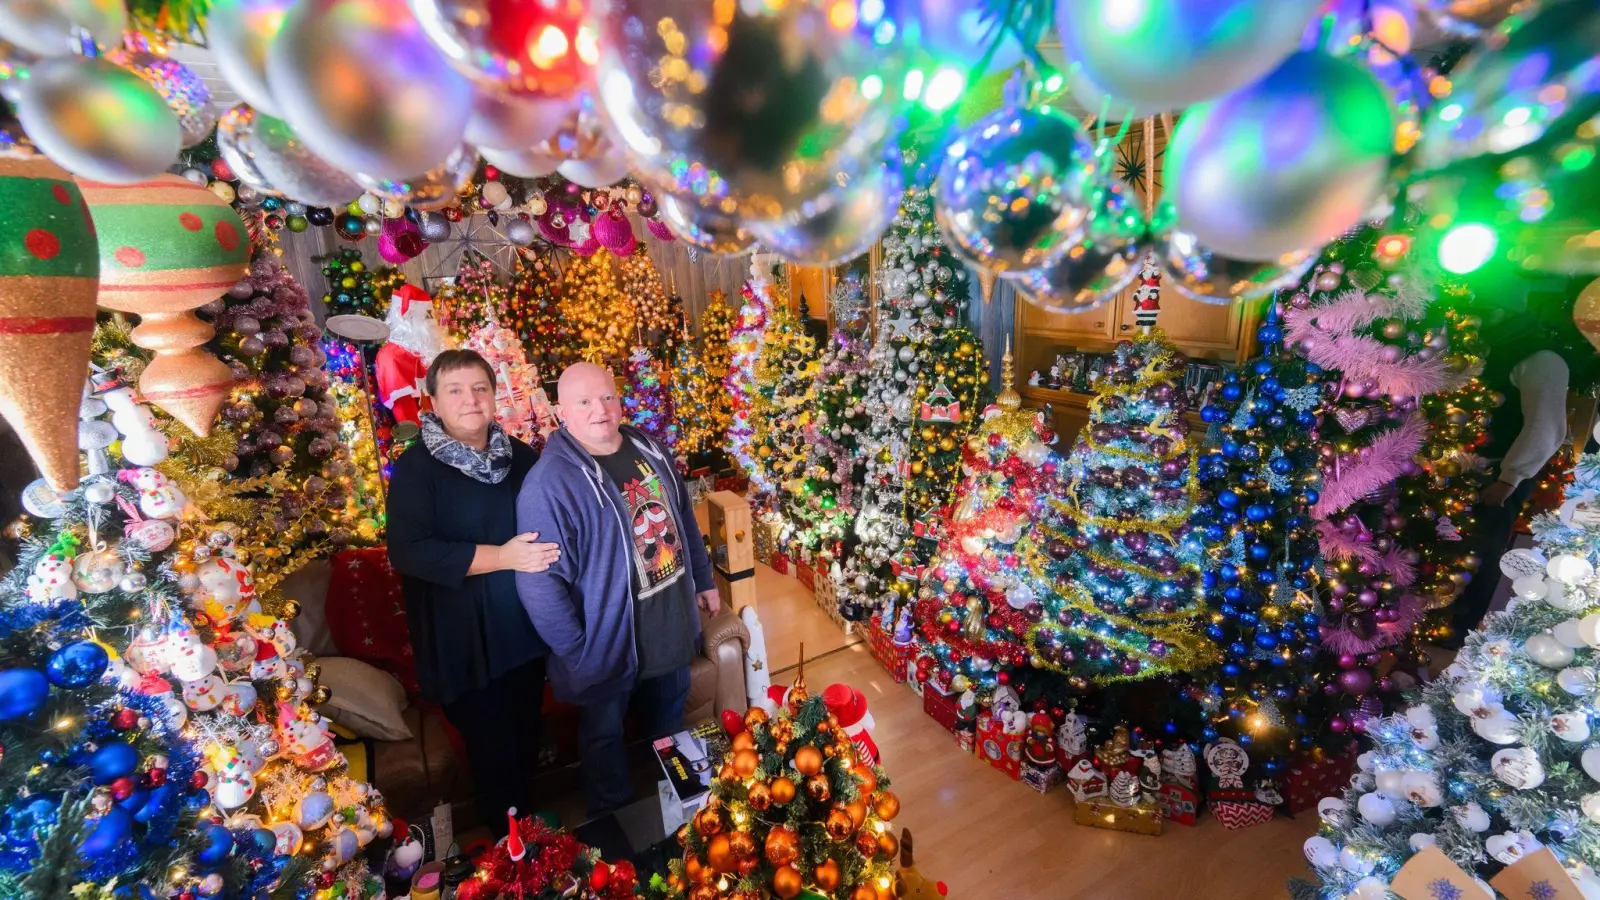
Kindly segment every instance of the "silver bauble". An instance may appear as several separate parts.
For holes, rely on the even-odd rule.
[[[276,195],[277,191],[270,184],[255,162],[254,149],[249,145],[255,126],[255,119],[260,113],[249,105],[241,103],[230,109],[219,120],[217,128],[217,144],[221,157],[241,183],[238,196],[243,196],[243,192],[248,190],[262,194]]]
[[[1234,300],[1259,297],[1296,284],[1316,260],[1316,254],[1303,251],[1287,254],[1277,260],[1265,262],[1235,259],[1211,250],[1200,243],[1195,236],[1168,224],[1157,224],[1153,229],[1152,249],[1166,276],[1162,284],[1191,299],[1210,304],[1227,304]],[[1155,217],[1157,223],[1169,223],[1172,218],[1169,205],[1163,202]]]
[[[980,120],[949,144],[939,169],[934,210],[943,235],[958,255],[997,273],[1022,269],[1037,269],[1051,265],[1081,240],[1096,172],[1096,157],[1088,135],[1074,118],[1050,106],[1029,109],[1004,108]]]
[[[841,178],[841,183],[818,199],[802,205],[799,210],[776,221],[751,223],[750,231],[760,244],[790,263],[808,266],[832,266],[865,254],[888,226],[899,206],[903,187],[900,163],[897,153],[880,164],[868,165],[854,178]]]
[[[535,240],[536,230],[530,221],[519,218],[515,218],[508,223],[505,230],[505,235],[508,240],[521,246],[528,246]]]
[[[698,205],[665,192],[653,191],[661,220],[676,237],[694,246],[714,253],[736,256],[749,252],[756,242],[733,217]]]
[[[447,240],[451,233],[450,221],[443,213],[435,212],[429,212],[423,216],[420,228],[423,238],[428,241],[435,242]]]
[[[1316,51],[1293,54],[1266,78],[1227,97],[1186,109],[1165,151],[1164,192],[1180,212],[1183,228],[1217,251],[1245,260],[1269,261],[1298,250],[1316,251],[1363,220],[1387,181],[1395,134],[1395,121],[1385,89],[1362,63]]]
[[[168,56],[145,51],[126,52],[120,51],[107,55],[110,60],[128,69],[151,85],[162,97],[179,122],[183,145],[188,148],[210,137],[218,119],[218,115],[213,104],[211,92],[199,75],[179,61]]]
[[[183,145],[179,123],[158,92],[138,76],[101,58],[58,57],[35,64],[16,104],[16,116],[33,143],[56,163],[82,178],[107,183],[132,183],[160,176],[174,162]]]
[[[299,139],[287,123],[241,106],[230,110],[219,127],[219,144],[224,143],[222,135],[225,130],[232,133],[228,140],[249,159],[253,177],[261,177],[266,186],[249,182],[260,190],[270,190],[284,197],[315,206],[342,207],[363,192],[361,186],[343,170],[318,156]]]
[[[467,125],[465,140],[477,146],[516,148],[526,148],[547,140],[560,128],[570,114],[573,105],[566,99],[554,100],[503,95],[493,90],[481,89],[475,93],[472,115]]]
[[[363,229],[366,234],[370,236],[377,236],[381,234],[383,230],[383,219],[378,216],[366,216],[363,221]]]
[[[1323,4],[1321,0],[1056,0],[1055,24],[1065,59],[1081,67],[1089,83],[1145,113],[1182,107],[1229,93],[1259,80],[1299,46],[1304,30]]]
[[[407,10],[404,0],[303,0],[292,8],[268,54],[268,83],[286,122],[322,157],[350,172],[361,172],[374,177],[407,178],[442,164],[462,141],[471,110],[471,86],[443,59]]]
[[[853,5],[823,0],[794,0],[783,4],[711,3],[700,0],[609,0],[596,11],[599,47],[595,81],[601,107],[639,175],[650,184],[751,220],[774,219],[825,192],[837,172],[854,170],[884,145],[899,111],[896,103],[865,97],[860,84],[870,76],[896,85],[901,68],[897,54],[875,44]]]
[[[83,49],[74,32],[81,27],[102,48],[111,48],[120,44],[127,25],[127,15],[123,0],[5,0],[0,6],[0,40],[14,45],[22,51],[37,57],[56,57],[77,55]]]
[[[1145,223],[1125,185],[1119,181],[1095,187],[1090,203],[1090,214],[1083,241],[1050,267],[1004,273],[1003,277],[1028,301],[1041,308],[1053,311],[1083,311],[1097,307],[1112,299],[1137,277],[1141,252],[1140,241],[1145,232]]]
[[[583,158],[569,159],[559,164],[558,171],[565,178],[586,188],[603,188],[614,184],[626,177],[629,170],[627,157],[607,140],[590,150],[589,154]]]
[[[517,151],[496,149],[488,146],[479,146],[479,152],[485,162],[495,166],[507,174],[524,178],[537,178],[553,174],[564,160],[558,157],[551,156],[534,149]]]
[[[439,166],[417,177],[400,180],[375,178],[359,173],[354,178],[361,187],[384,198],[403,202],[419,210],[427,211],[441,209],[454,202],[460,190],[469,183],[477,167],[478,153],[472,146],[462,144]]]
[[[206,20],[207,44],[225,81],[244,102],[264,114],[278,117],[279,109],[269,90],[266,73],[268,52],[282,27],[286,14],[297,0],[210,0]]]

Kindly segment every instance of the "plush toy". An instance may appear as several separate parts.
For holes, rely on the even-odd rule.
[[[836,683],[826,688],[823,693],[824,702],[828,709],[838,719],[839,725],[852,740],[861,758],[875,765],[880,763],[879,750],[871,733],[875,723],[868,710],[865,696],[857,689],[842,683]]]
[[[770,675],[764,638],[764,630],[754,607],[746,606],[740,610],[739,615],[749,634],[745,659],[745,681],[747,688],[747,701],[749,706],[766,708],[769,714],[776,711],[777,706],[770,705],[769,692],[771,688]]]
[[[1147,332],[1155,326],[1159,312],[1161,270],[1153,255],[1148,255],[1143,262],[1139,276],[1139,285],[1133,293],[1136,323]]]
[[[278,732],[280,742],[285,751],[302,768],[312,771],[320,771],[336,764],[340,759],[340,755],[334,743],[329,727],[319,714],[303,707],[299,708],[280,702],[278,706]]]
[[[909,829],[903,829],[900,845],[900,856],[901,868],[895,875],[894,895],[897,900],[930,900],[935,897],[948,897],[948,889],[944,882],[930,880],[924,876],[915,868],[913,850],[913,838]]]
[[[118,478],[134,487],[138,493],[140,510],[145,516],[155,519],[177,518],[188,505],[187,497],[166,475],[152,468],[141,467],[134,469],[123,469],[118,474]]]
[[[377,353],[375,361],[376,378],[380,399],[393,413],[397,423],[418,424],[426,372],[433,359],[446,348],[445,337],[432,315],[432,298],[417,286],[406,284],[395,291],[386,320],[390,329],[389,340]]]
[[[73,558],[64,551],[54,549],[39,559],[27,581],[26,594],[31,602],[40,603],[75,599],[78,595],[78,589],[73,580]]]
[[[995,690],[991,708],[992,714],[1001,724],[1004,731],[1009,734],[1020,734],[1027,730],[1028,722],[1028,715],[1022,708],[1020,696],[1014,687],[1003,685]]]

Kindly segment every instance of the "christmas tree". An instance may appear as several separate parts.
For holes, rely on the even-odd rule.
[[[562,284],[560,274],[547,259],[523,251],[519,256],[517,269],[513,279],[512,294],[526,312],[527,325],[523,334],[531,361],[547,373],[558,373],[574,359],[570,328],[562,309]]]
[[[1428,308],[1441,279],[1421,265],[1407,238],[1368,226],[1331,245],[1292,297],[1284,317],[1289,341],[1304,357],[1343,381],[1340,396],[1330,407],[1321,430],[1323,485],[1311,510],[1319,525],[1325,590],[1322,643],[1336,671],[1325,678],[1327,690],[1346,698],[1327,726],[1336,735],[1364,728],[1365,721],[1383,710],[1380,695],[1395,690],[1394,669],[1422,665],[1416,632],[1428,608],[1417,578],[1423,550],[1403,537],[1419,524],[1402,517],[1399,483],[1424,472],[1417,458],[1428,435],[1428,421],[1419,406],[1420,398],[1458,387],[1469,375],[1448,352],[1448,334],[1437,330],[1434,346],[1426,346]]]
[[[1600,532],[1585,518],[1546,514],[1534,522],[1539,550],[1515,550],[1502,559],[1503,574],[1514,579],[1516,597],[1504,611],[1490,613],[1444,673],[1411,695],[1412,705],[1401,714],[1368,722],[1372,749],[1360,757],[1361,770],[1341,797],[1321,801],[1322,828],[1304,847],[1319,884],[1295,883],[1292,893],[1303,900],[1382,896],[1414,853],[1434,847],[1471,877],[1484,881],[1547,847],[1566,871],[1546,874],[1546,893],[1501,891],[1509,896],[1593,897],[1600,888],[1594,869],[1600,862],[1594,831],[1600,805],[1594,782],[1600,774],[1600,754],[1590,740],[1600,618],[1600,582],[1593,567],[1600,558]],[[1585,497],[1600,489],[1600,456],[1585,455],[1575,474],[1574,490]]]
[[[632,424],[663,443],[670,450],[677,452],[679,434],[674,414],[672,392],[665,380],[660,365],[643,346],[636,345],[630,354],[626,369],[628,384],[623,399],[624,413]]]
[[[1044,667],[1101,684],[1197,670],[1215,662],[1215,651],[1200,630],[1206,612],[1200,574],[1204,545],[1193,525],[1198,493],[1182,388],[1187,361],[1158,330],[1118,344],[1089,406],[1090,418],[1063,467],[1064,497],[1053,500],[1040,528],[1055,591],[1044,598],[1040,621],[1028,631],[1029,646]]]
[[[632,255],[616,258],[617,287],[620,293],[632,301],[635,319],[626,324],[642,331],[642,343],[664,358],[670,358],[670,351],[675,348],[681,332],[681,309],[675,309],[660,275],[644,246],[640,245]]]
[[[718,288],[711,295],[701,318],[701,354],[708,377],[716,384],[724,383],[732,367],[732,353],[731,340],[738,311],[728,305],[725,292]],[[709,399],[711,428],[719,441],[725,439],[733,418],[733,398],[728,390],[713,391]]]
[[[653,900],[683,900],[704,897],[793,898],[808,890],[808,896],[861,898],[891,895],[892,867],[900,844],[887,825],[901,810],[887,779],[865,760],[820,697],[810,697],[802,676],[788,693],[784,706],[771,715],[759,707],[748,711],[711,785],[712,800],[678,833],[685,850],[683,861],[672,860],[670,876],[644,893]]]
[[[330,380],[329,392],[338,410],[340,440],[349,450],[350,460],[339,467],[350,480],[355,501],[364,513],[358,524],[358,533],[366,543],[374,543],[381,533],[385,519],[385,498],[391,460],[403,448],[394,446],[392,440],[393,415],[375,398],[368,370],[369,365],[360,346],[331,336],[322,343]]]
[[[582,845],[573,836],[531,816],[519,820],[512,816],[508,836],[479,860],[477,873],[456,888],[455,900],[491,900],[498,897],[516,897],[520,900],[633,900],[637,886],[637,874],[632,864],[625,860],[610,865],[600,859],[599,851]]]
[[[725,429],[719,429],[714,417],[718,398],[725,396],[720,379],[712,380],[685,325],[683,334],[674,353],[670,389],[672,407],[677,428],[679,450],[688,458],[719,445]]]
[[[567,264],[561,310],[574,337],[575,352],[580,359],[610,366],[624,361],[634,338],[635,311],[630,297],[619,289],[613,256],[602,248],[590,256],[572,256]]]
[[[819,366],[815,341],[805,333],[801,320],[779,304],[771,308],[755,376],[756,392],[753,398],[750,418],[754,426],[753,444],[756,463],[750,472],[751,486],[763,506],[776,510],[804,463],[804,432],[811,415],[812,390]]]
[[[346,315],[361,315],[382,320],[387,310],[387,303],[378,286],[373,283],[373,273],[362,259],[360,251],[354,248],[343,248],[324,263],[322,271],[328,286],[323,302],[329,316]]]
[[[458,344],[463,342],[480,328],[494,320],[507,324],[528,319],[525,309],[514,310],[508,319],[500,320],[502,311],[508,309],[511,293],[497,281],[493,263],[478,250],[468,249],[462,253],[454,281],[438,290],[435,300],[435,316],[441,328]]]
[[[860,541],[853,559],[845,561],[839,591],[843,614],[857,618],[895,597],[897,603],[909,600],[920,569],[935,550],[937,536],[924,528],[935,517],[915,518],[913,510],[928,512],[943,504],[954,485],[955,469],[981,384],[982,359],[970,334],[960,326],[970,294],[965,268],[945,249],[932,215],[930,191],[916,186],[907,190],[893,224],[883,240],[883,264],[879,271],[881,294],[877,317],[878,337],[869,356],[868,413],[871,423],[864,449],[868,456],[861,507],[855,528]],[[914,534],[913,521],[923,523],[921,536]]]
[[[837,326],[823,354],[812,390],[811,415],[803,438],[808,454],[796,488],[789,493],[785,516],[796,526],[798,541],[812,550],[842,542],[855,516],[862,469],[861,441],[869,427],[866,398],[867,351],[862,332],[866,325],[865,295],[860,282],[852,278],[838,283],[829,301]]]
[[[466,346],[480,354],[495,371],[495,419],[511,436],[542,450],[548,430],[554,430],[554,417],[544,399],[543,387],[538,368],[528,362],[518,335],[511,327],[492,322],[478,328],[468,339]]]
[[[149,462],[167,450],[153,417],[124,386],[101,380],[79,409],[90,474],[71,494],[30,491],[19,563],[0,584],[0,651],[6,709],[0,721],[0,782],[11,799],[0,815],[0,895],[35,898],[113,897],[135,883],[152,896],[306,896],[313,890],[332,890],[351,898],[375,898],[383,888],[359,856],[361,848],[392,830],[375,791],[344,776],[345,761],[308,701],[326,701],[285,620],[297,612],[292,600],[270,603],[257,595],[247,559],[267,552],[231,523],[211,518],[159,471],[110,455],[120,448],[134,448]]]
[[[1320,560],[1318,533],[1309,511],[1322,482],[1316,436],[1329,388],[1319,367],[1285,351],[1277,306],[1271,306],[1258,332],[1259,356],[1226,374],[1215,402],[1202,409],[1202,418],[1212,426],[1208,447],[1197,469],[1206,498],[1194,518],[1209,547],[1202,581],[1212,614],[1207,634],[1223,653],[1220,667],[1188,686],[1183,695],[1195,700],[1204,717],[1198,733],[1207,744],[1226,736],[1246,747],[1252,759],[1269,766],[1298,750],[1315,729],[1309,711],[1321,694],[1313,674],[1319,634],[1314,597]]]
[[[1047,559],[1032,530],[1056,488],[1060,461],[1051,447],[1055,440],[1047,412],[1020,409],[1021,401],[1011,386],[1011,355],[1004,356],[1004,389],[997,403],[983,410],[983,424],[964,442],[961,463],[964,475],[955,492],[952,513],[944,527],[915,608],[916,625],[931,647],[927,666],[918,677],[929,678],[935,665],[942,671],[936,681],[961,692],[972,689],[982,705],[988,706],[995,688],[1010,681],[1010,671],[1027,669],[1030,655],[1025,639],[1053,585],[1043,574]]]
[[[750,276],[741,289],[743,303],[729,341],[729,368],[724,384],[729,400],[730,423],[727,432],[728,452],[747,474],[757,466],[754,443],[756,423],[752,417],[752,408],[757,392],[756,370],[762,359],[762,344],[767,330],[768,318],[775,304],[772,293],[772,265],[776,259],[759,255],[751,259]]]

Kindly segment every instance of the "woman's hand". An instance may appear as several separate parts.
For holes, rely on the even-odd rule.
[[[518,535],[500,547],[500,562],[505,569],[533,573],[545,571],[559,559],[560,551],[556,543],[537,543],[539,535],[531,532]]]

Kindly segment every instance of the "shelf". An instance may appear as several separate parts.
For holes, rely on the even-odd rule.
[[[1093,394],[1021,384],[1016,389],[1020,396],[1031,406],[1050,405],[1053,410],[1073,410],[1072,418],[1087,418],[1088,402],[1093,398]],[[1185,417],[1191,426],[1191,435],[1206,427],[1197,409],[1191,408],[1185,412]]]

